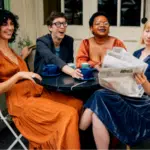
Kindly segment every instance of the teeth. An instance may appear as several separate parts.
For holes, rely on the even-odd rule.
[[[99,29],[100,32],[105,32],[107,30],[103,29]]]
[[[12,34],[12,32],[7,32],[9,33],[4,32],[7,34]]]

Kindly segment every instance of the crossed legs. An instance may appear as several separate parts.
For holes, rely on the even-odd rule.
[[[97,149],[108,149],[109,145],[110,139],[108,131],[104,125],[101,121],[96,115],[96,114],[91,111],[91,110],[87,108],[87,110],[86,108],[83,114],[82,114],[80,122],[79,127],[81,130],[86,130],[90,125],[92,122],[92,126],[94,138],[96,145]]]

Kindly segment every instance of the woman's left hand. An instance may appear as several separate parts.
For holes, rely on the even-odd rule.
[[[28,55],[31,53],[32,49],[27,47],[27,46],[23,48],[20,55],[21,55],[21,56],[24,60],[27,56],[28,58]]]
[[[83,76],[80,69],[75,69],[72,73],[72,77],[74,78],[81,79],[79,78],[83,79]]]
[[[142,85],[148,81],[145,75],[143,74],[145,73],[139,73],[134,75],[135,81],[138,83],[136,84],[141,84]]]

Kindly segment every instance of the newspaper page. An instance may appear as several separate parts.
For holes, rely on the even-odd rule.
[[[107,52],[106,56],[104,58],[103,64],[98,76],[99,78],[99,82],[101,86],[118,93],[126,96],[133,97],[140,97],[143,95],[144,91],[143,87],[140,85],[138,85],[134,79],[134,74],[136,73],[140,73],[145,72],[146,68],[147,68],[147,64],[141,60],[138,59],[131,54],[125,51],[124,49],[118,47],[113,49],[112,50]]]

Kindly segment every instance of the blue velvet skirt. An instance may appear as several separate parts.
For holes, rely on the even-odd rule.
[[[145,139],[150,138],[150,98],[148,95],[144,95],[140,98],[133,98],[120,95],[114,92],[110,91],[106,89],[103,89],[96,91],[89,99],[85,104],[85,108],[90,108],[98,117],[101,120],[108,130],[122,142],[126,144],[132,145],[140,141]]]

